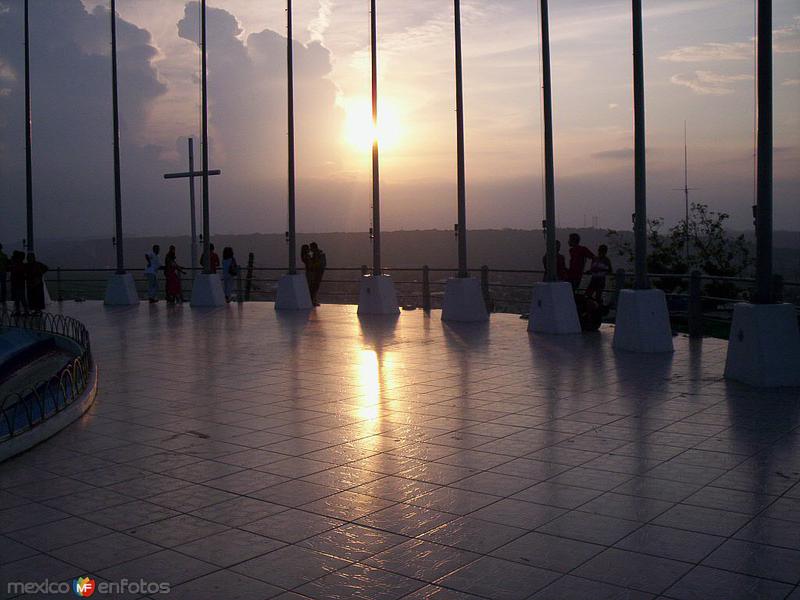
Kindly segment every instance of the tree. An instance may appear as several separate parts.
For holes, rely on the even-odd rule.
[[[726,213],[711,211],[706,204],[692,203],[688,226],[684,218],[665,233],[661,233],[664,221],[660,217],[648,221],[648,247],[647,268],[649,273],[660,274],[686,274],[695,269],[709,276],[730,277],[741,276],[750,265],[750,247],[744,236],[730,237],[725,230],[725,223],[731,216]],[[622,236],[619,232],[611,230],[607,233],[611,246],[631,263],[633,259],[633,246],[631,240]],[[705,293],[710,296],[734,298],[739,294],[738,288],[730,282],[712,280],[706,287]],[[663,277],[654,284],[668,292],[687,287],[686,281]],[[687,235],[689,251],[688,260],[686,255]]]

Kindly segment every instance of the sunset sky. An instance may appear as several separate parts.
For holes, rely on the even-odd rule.
[[[753,181],[753,0],[645,0],[649,213],[673,223],[682,213],[683,124],[688,124],[691,198],[732,214],[734,227],[750,228]],[[113,232],[113,173],[111,161],[110,79],[107,2],[92,0],[31,0],[35,200],[40,237],[110,237]],[[208,49],[212,168],[222,168],[223,176],[212,178],[212,230],[222,233],[281,232],[285,229],[286,168],[285,3],[279,0],[220,0],[209,3]],[[626,0],[551,0],[557,201],[560,226],[581,226],[597,217],[600,227],[629,228],[633,197],[630,2]],[[474,228],[539,227],[542,219],[541,144],[537,2],[530,0],[462,0],[469,226]],[[370,225],[369,0],[295,0],[298,228],[303,231],[367,230]],[[456,219],[453,11],[452,0],[378,0],[379,22],[383,216],[384,229],[451,228]],[[180,0],[119,0],[124,224],[130,234],[185,234],[188,230],[186,182],[164,182],[161,173],[185,169],[187,136],[199,133],[197,3]],[[774,0],[776,225],[783,229],[800,229],[800,4],[795,0]],[[9,242],[24,237],[24,164],[21,0],[0,0],[0,241]]]

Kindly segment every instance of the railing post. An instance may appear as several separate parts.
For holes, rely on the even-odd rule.
[[[491,306],[491,300],[489,286],[489,267],[484,264],[481,268],[481,286],[485,305],[487,312],[491,312],[490,308]]]
[[[688,306],[688,317],[687,315],[689,333],[690,337],[695,338],[702,337],[703,333],[702,301],[701,294],[701,273],[697,270],[693,270],[690,276]]]
[[[56,297],[58,302],[63,302],[62,290],[61,283],[61,267],[59,266],[56,270]]]
[[[252,285],[253,275],[254,257],[254,253],[250,252],[248,258],[246,278],[245,289],[245,301],[250,301]]]
[[[237,268],[237,275],[236,273],[237,281],[237,302],[241,304],[244,302],[243,290],[241,270],[240,268]]]
[[[620,292],[624,288],[626,279],[626,274],[624,269],[617,269],[615,276],[615,282],[614,305],[616,306],[618,305]]]
[[[782,275],[774,274],[772,280],[772,287],[773,301],[777,303],[783,302],[783,279]]]
[[[422,270],[422,307],[424,311],[429,312],[431,309],[430,275],[429,265],[423,265]]]
[[[361,275],[364,276],[368,275],[368,269],[367,265],[361,265]]]

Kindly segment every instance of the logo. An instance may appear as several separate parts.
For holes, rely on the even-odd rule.
[[[80,597],[88,597],[92,596],[96,589],[95,580],[88,577],[79,577],[73,581],[73,590],[76,595]]]

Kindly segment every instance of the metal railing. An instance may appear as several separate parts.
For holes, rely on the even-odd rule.
[[[649,279],[655,287],[663,288],[667,294],[671,318],[676,329],[695,335],[707,334],[725,336],[725,325],[730,323],[733,303],[750,299],[756,281],[751,278],[715,276],[695,272],[684,274],[648,274]],[[485,266],[470,270],[470,274],[480,277],[487,305],[493,312],[524,314],[528,312],[533,284],[543,279],[543,271],[534,269],[494,269]],[[455,267],[424,267],[383,268],[383,272],[393,276],[399,302],[404,308],[421,308],[425,310],[440,308],[447,279],[458,274]],[[50,280],[51,292],[55,288],[54,297],[64,299],[76,298],[102,299],[107,277],[114,269],[55,269],[56,281]],[[274,301],[278,279],[286,272],[285,267],[257,266],[251,256],[249,262],[240,269],[236,284],[237,301]],[[320,293],[321,301],[327,303],[356,304],[358,299],[360,276],[368,272],[367,265],[355,267],[327,267]],[[620,270],[608,278],[607,288],[603,295],[604,303],[610,307],[608,319],[613,320],[618,291],[632,285],[634,274]],[[776,296],[800,307],[800,282],[783,281],[776,276],[775,285]],[[192,269],[188,269],[182,280],[186,299],[190,298],[193,275]],[[146,285],[142,270],[132,270],[143,298]],[[714,287],[728,290],[726,295],[712,292]]]
[[[2,311],[0,315],[0,328],[22,328],[41,333],[64,337],[76,343],[80,349],[79,354],[50,377],[28,386],[21,390],[7,395],[0,400],[0,442],[20,434],[42,423],[54,415],[62,411],[80,397],[89,385],[93,362],[89,333],[81,322],[68,316],[45,313],[37,315],[23,315]]]

